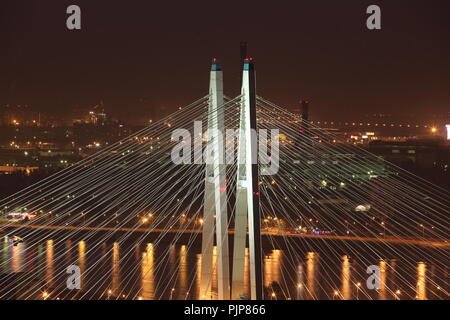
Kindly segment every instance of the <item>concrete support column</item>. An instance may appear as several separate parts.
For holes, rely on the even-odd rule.
[[[256,132],[257,128],[256,117],[256,88],[254,64],[251,58],[246,58],[244,62],[241,95],[240,130],[238,148],[237,190],[234,247],[233,264],[232,298],[237,299],[242,295],[244,272],[246,230],[248,225],[250,265],[250,298],[256,300],[263,299],[262,256],[261,244],[259,198],[257,152],[257,137]]]
[[[214,215],[215,217],[217,252],[218,300],[230,300],[229,250],[228,243],[228,227],[226,181],[226,167],[224,159],[224,143],[223,139],[224,131],[224,114],[223,75],[219,62],[215,59],[213,59],[210,76],[210,96],[208,114],[208,139],[207,150],[212,156],[206,165],[205,184],[204,220],[202,240],[201,297],[208,299],[211,295],[212,269],[214,230]]]

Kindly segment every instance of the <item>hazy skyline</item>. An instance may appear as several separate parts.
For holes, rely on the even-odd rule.
[[[303,98],[312,100],[311,117],[344,120],[352,115],[371,113],[418,114],[422,108],[429,114],[450,112],[450,81],[448,1],[400,0],[394,1],[346,1],[345,5],[332,1],[281,3],[274,6],[255,1],[217,3],[206,1],[168,3],[143,1],[124,2],[114,1],[8,1],[2,4],[0,15],[0,31],[2,71],[0,75],[0,104],[30,104],[36,110],[64,112],[68,109],[91,106],[103,100],[109,111],[119,116],[167,114],[207,93],[210,57],[218,57],[223,63],[226,95],[237,95],[239,90],[239,42],[248,41],[250,53],[256,60],[258,94],[291,109]],[[365,28],[366,9],[369,4],[378,4],[382,10],[382,31],[370,31]],[[66,30],[66,7],[71,4],[80,5],[82,12],[82,31]]]

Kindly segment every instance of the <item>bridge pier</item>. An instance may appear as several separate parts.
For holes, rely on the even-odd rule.
[[[240,115],[240,128],[238,150],[237,185],[233,263],[232,284],[232,299],[239,299],[243,295],[245,255],[247,227],[248,226],[249,247],[250,291],[250,298],[254,300],[263,300],[262,256],[260,226],[259,193],[259,184],[257,156],[257,146],[256,99],[256,89],[254,65],[251,58],[246,58],[243,65],[242,86],[241,93],[242,97]]]
[[[257,154],[256,89],[254,65],[251,58],[246,58],[243,65],[238,149],[236,205],[232,279],[230,296],[229,260],[228,237],[228,223],[226,198],[226,166],[224,162],[223,135],[217,133],[224,133],[223,86],[223,80],[222,71],[217,61],[213,60],[210,79],[210,101],[208,113],[208,143],[207,148],[212,148],[212,163],[206,163],[204,214],[202,237],[201,285],[201,299],[208,299],[213,296],[211,292],[214,233],[214,213],[215,219],[217,251],[218,295],[219,300],[240,299],[244,293],[245,254],[247,234],[248,229],[250,268],[250,298],[254,300],[263,300],[262,250],[261,243],[259,197],[259,184]]]
[[[204,218],[202,236],[201,291],[200,295],[202,299],[209,299],[212,295],[211,291],[212,279],[212,270],[214,234],[214,223],[215,221],[217,251],[218,298],[218,300],[230,300],[230,292],[229,258],[228,237],[228,225],[226,187],[226,165],[223,160],[224,146],[223,136],[224,130],[224,115],[223,74],[219,62],[213,58],[210,75],[210,96],[208,112],[208,137],[207,152],[213,156],[206,164],[205,183]]]

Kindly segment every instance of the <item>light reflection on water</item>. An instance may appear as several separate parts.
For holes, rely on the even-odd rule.
[[[319,253],[309,252],[307,254],[306,266],[308,267],[306,268],[307,274],[307,282],[306,286],[308,295],[308,298],[313,299],[317,299],[316,291],[317,269],[319,265]]]
[[[341,286],[342,297],[344,300],[348,300],[352,298],[351,283],[351,264],[349,260],[349,257],[345,255],[342,259],[342,267],[341,276],[342,288]]]
[[[197,248],[189,248],[185,245],[155,246],[151,243],[129,246],[116,243],[103,243],[90,250],[88,243],[67,241],[60,243],[48,239],[43,245],[39,244],[28,248],[26,242],[15,246],[3,241],[1,247],[4,251],[0,257],[0,270],[4,273],[17,273],[24,277],[33,277],[38,280],[31,283],[32,290],[24,294],[19,294],[18,298],[39,298],[39,294],[44,290],[51,292],[52,298],[117,299],[199,299],[201,256]],[[368,290],[366,286],[366,265],[349,255],[332,256],[325,254],[311,251],[300,254],[295,258],[288,257],[283,250],[271,250],[264,255],[264,286],[268,289],[265,297],[275,299],[447,299],[447,267],[432,265],[419,261],[415,266],[405,265],[399,260],[383,260],[374,262],[380,267],[380,288],[376,290]],[[67,291],[65,287],[67,276],[64,269],[73,264],[79,265],[81,272],[81,290],[76,294]],[[216,248],[214,247],[212,292],[208,298],[217,299]],[[249,278],[248,274],[249,258],[247,248],[245,263],[244,294],[249,295]],[[0,299],[7,299],[13,296],[4,295],[0,290]]]
[[[53,287],[54,283],[53,284],[54,270],[54,251],[53,240],[47,240],[46,245],[46,285],[49,287]]]
[[[149,243],[151,244],[147,244],[146,249],[142,254],[141,277],[141,286],[142,288],[141,293],[141,297],[146,300],[151,300],[155,299],[155,290],[154,267],[154,263],[155,263],[154,259],[153,244]]]
[[[111,283],[111,287],[112,295],[119,296],[120,294],[120,248],[118,243],[114,243],[113,245],[112,254],[112,267],[111,276],[112,280]]]
[[[426,294],[426,264],[422,262],[418,264],[417,271],[417,299],[421,300],[425,300],[427,299]]]

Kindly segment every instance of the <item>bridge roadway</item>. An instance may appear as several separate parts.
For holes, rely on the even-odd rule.
[[[393,244],[416,245],[431,247],[442,248],[446,249],[450,247],[450,243],[433,240],[427,240],[403,238],[380,238],[356,236],[332,235],[299,234],[290,232],[280,232],[262,231],[261,234],[268,236],[284,236],[294,238],[306,238],[330,240],[352,241],[361,242],[370,242],[384,244]],[[30,229],[41,230],[57,230],[80,231],[111,231],[134,232],[138,232],[142,233],[146,232],[157,233],[165,232],[170,233],[178,233],[180,232],[189,234],[196,233],[201,233],[201,229],[172,229],[170,230],[158,228],[151,229],[147,228],[133,228],[125,227],[121,228],[105,227],[92,227],[70,226],[31,225],[17,224],[5,224],[2,226],[0,224],[0,232],[2,227],[4,228]],[[234,230],[230,230],[229,233],[234,234]]]

